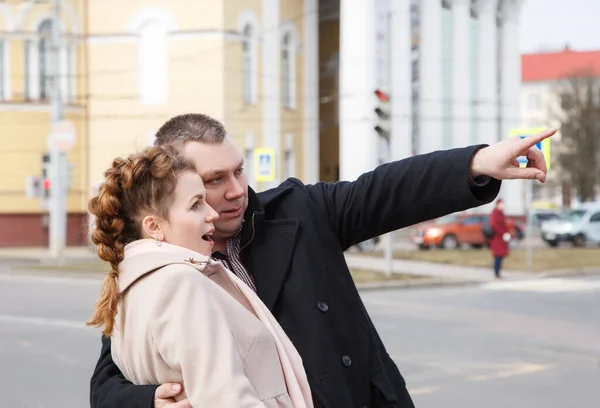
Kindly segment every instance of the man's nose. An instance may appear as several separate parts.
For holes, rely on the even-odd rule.
[[[231,183],[230,188],[227,193],[227,197],[226,198],[230,200],[236,199],[242,197],[245,193],[244,189],[240,183],[237,179],[233,179]]]

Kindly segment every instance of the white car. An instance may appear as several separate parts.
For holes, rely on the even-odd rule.
[[[583,247],[589,242],[600,244],[600,205],[594,204],[584,206],[579,209],[572,210],[563,215],[560,219],[543,222],[541,226],[541,238],[550,246],[555,247],[561,242],[568,242],[577,247]]]

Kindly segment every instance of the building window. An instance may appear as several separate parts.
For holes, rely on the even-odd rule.
[[[258,51],[260,24],[257,16],[253,11],[248,9],[241,13],[238,18],[237,28],[239,36],[241,49],[241,80],[242,102],[247,105],[258,103]]]
[[[284,107],[288,109],[296,109],[296,39],[292,29],[288,31],[284,33],[282,40],[282,75],[283,99]]]
[[[46,18],[40,25],[38,29],[39,39],[37,46],[38,58],[39,99],[43,100],[48,99],[49,95],[51,78],[48,76],[52,73],[50,71],[51,45],[52,21]]]
[[[254,72],[253,71],[253,64],[254,50],[253,37],[254,33],[251,25],[247,24],[244,29],[242,43],[242,73],[243,99],[244,103],[249,104],[253,103],[253,99],[252,84]]]
[[[327,84],[321,87],[321,92],[323,92],[323,96],[321,100],[321,103],[333,104],[333,124],[338,125],[339,123],[339,109],[340,105],[339,90],[339,52],[335,51],[328,59],[321,74],[322,78],[327,80]]]
[[[168,79],[167,72],[167,26],[160,21],[156,20],[151,20],[142,25],[139,31],[139,57],[138,68],[139,90],[139,96],[141,104],[158,104],[165,103],[167,99],[167,83]]]
[[[295,177],[296,173],[296,162],[294,144],[294,136],[291,134],[286,134],[285,140],[284,163],[283,165],[284,169],[284,179],[287,179],[291,177]]]
[[[25,71],[27,74],[25,78],[25,96],[27,100],[47,100],[51,97],[52,75],[53,52],[51,39],[53,22],[49,19],[44,19],[37,28],[37,40],[25,40]],[[75,91],[75,46],[64,41],[59,51],[58,62],[59,69],[58,78],[58,83],[60,87],[60,94],[63,101],[68,102],[72,102]]]

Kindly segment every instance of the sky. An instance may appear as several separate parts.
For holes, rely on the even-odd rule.
[[[521,13],[520,36],[520,47],[522,53],[559,50],[563,48],[567,42],[572,50],[600,50],[600,0],[525,0]]]

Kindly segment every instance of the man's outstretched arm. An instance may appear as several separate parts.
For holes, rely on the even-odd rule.
[[[511,138],[490,146],[482,145],[429,153],[382,165],[373,171],[363,174],[355,182],[321,183],[306,187],[312,199],[321,206],[325,206],[332,227],[339,238],[341,247],[346,249],[365,240],[408,226],[455,212],[479,206],[495,199],[499,192],[501,179],[535,179],[545,183],[547,169],[543,153],[536,148],[536,144],[556,133],[556,129],[550,129],[524,139]],[[516,159],[524,155],[528,160],[527,168],[521,168]]]
[[[479,176],[474,182],[470,169],[473,156],[482,146],[474,146],[468,148],[448,150],[421,155],[382,165],[370,172],[363,174],[355,182],[321,183],[306,187],[311,197],[327,210],[329,220],[340,241],[342,248],[346,249],[365,240],[424,221],[491,202],[497,196],[501,182],[490,177],[482,183]]]

